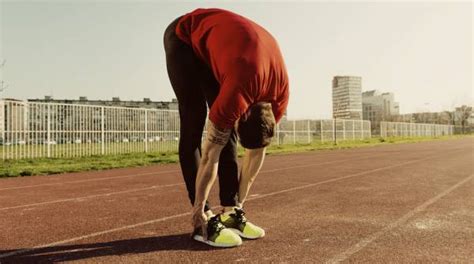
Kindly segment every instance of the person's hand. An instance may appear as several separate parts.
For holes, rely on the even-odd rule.
[[[204,210],[200,207],[195,207],[194,209],[193,207],[192,218],[193,229],[200,228],[201,228],[201,232],[203,236],[204,239],[207,240],[207,217],[203,211]]]

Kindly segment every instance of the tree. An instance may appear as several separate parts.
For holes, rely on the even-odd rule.
[[[465,129],[468,122],[468,120],[472,114],[472,108],[471,106],[463,105],[463,106],[456,108],[456,112],[460,121],[462,129],[462,133],[464,134],[465,133]]]
[[[446,124],[453,125],[454,127],[455,123],[455,112],[451,111],[444,111],[444,113],[447,118],[446,122],[448,123]]]

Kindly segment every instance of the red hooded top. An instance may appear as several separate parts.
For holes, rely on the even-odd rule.
[[[206,63],[212,70],[216,79],[220,85],[220,91],[210,110],[209,115],[210,120],[220,128],[232,128],[235,123],[247,110],[252,104],[259,102],[268,102],[272,104],[273,113],[277,122],[281,119],[287,107],[289,95],[289,81],[284,61],[277,43],[270,33],[260,26],[246,18],[226,10],[216,9],[198,9],[180,18],[176,28],[176,34],[183,41],[192,47],[196,55]]]

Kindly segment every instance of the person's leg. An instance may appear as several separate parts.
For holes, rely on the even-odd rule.
[[[180,120],[179,157],[182,172],[191,204],[194,204],[195,196],[195,185],[198,168],[201,156],[201,140],[207,112],[205,96],[200,88],[199,81],[199,67],[198,60],[194,54],[192,48],[178,38],[175,33],[175,30],[178,19],[177,19],[169,25],[164,34],[164,43],[166,55],[167,69],[171,84],[178,100]],[[210,208],[206,203],[206,211]]]
[[[223,149],[220,155],[218,168],[219,188],[219,193],[221,205],[225,207],[232,207],[237,205],[237,196],[239,188],[238,170],[237,151],[237,135],[235,130],[233,130],[231,135],[229,141]],[[211,71],[207,66],[201,73],[203,86],[203,90],[207,100],[209,108],[210,108],[217,97],[220,89],[220,86]]]
[[[238,170],[237,153],[237,135],[235,130],[233,130],[229,141],[222,151],[220,156],[220,160],[218,169],[221,205],[225,207],[231,207],[237,205],[237,196],[239,188]]]

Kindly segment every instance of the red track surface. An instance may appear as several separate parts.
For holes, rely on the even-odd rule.
[[[190,240],[190,209],[178,166],[172,165],[37,177],[0,179],[0,263],[73,261],[90,262],[148,262],[154,263],[243,261],[248,262],[356,262],[360,263],[413,262],[472,262],[474,258],[474,180],[473,155],[474,139],[466,139],[413,144],[395,145],[336,151],[323,151],[298,154],[269,156],[251,192],[251,197],[246,205],[248,219],[266,229],[267,237],[254,241],[245,241],[241,247],[229,249],[215,249]],[[217,205],[216,187],[210,201]]]

